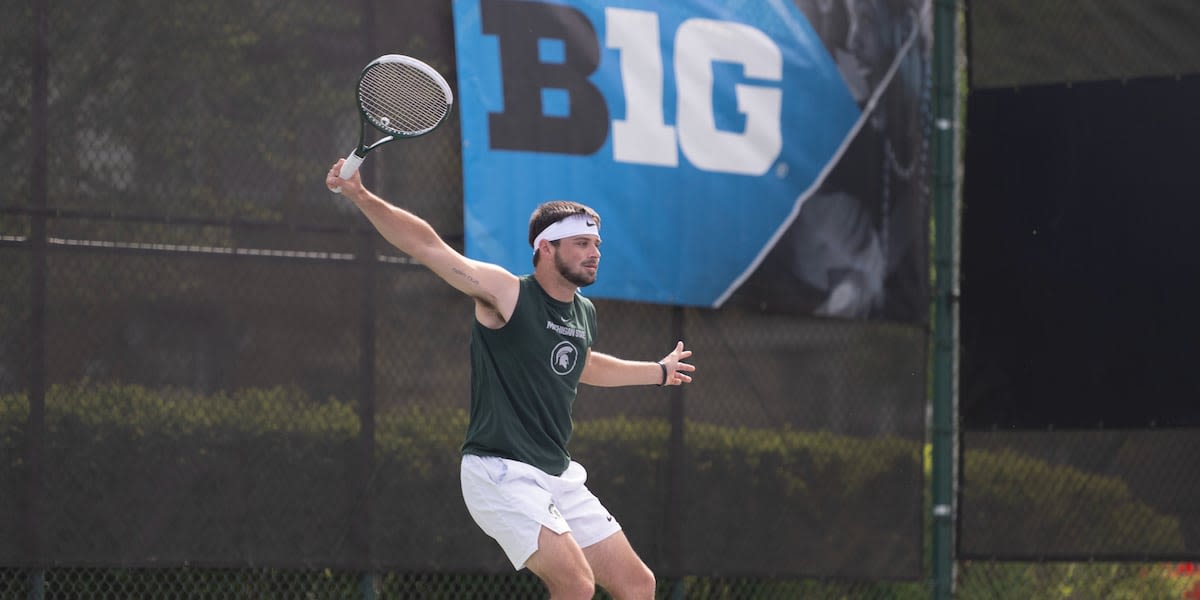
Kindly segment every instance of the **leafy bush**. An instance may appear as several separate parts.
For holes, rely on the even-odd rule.
[[[273,565],[373,566],[415,572],[460,571],[490,564],[499,573],[506,569],[502,556],[471,523],[459,498],[457,464],[468,415],[461,408],[388,410],[376,416],[371,444],[363,440],[357,405],[334,398],[314,400],[296,388],[249,389],[203,396],[186,390],[84,382],[52,386],[46,398],[45,501],[47,553],[60,564]],[[884,560],[899,553],[919,562],[923,556],[920,536],[894,536],[896,518],[922,519],[905,499],[888,499],[891,489],[921,489],[921,443],[897,438],[863,439],[821,432],[749,430],[689,421],[684,434],[681,516],[690,572],[709,572],[696,567],[718,562],[734,572],[750,572],[764,552],[778,556],[768,571],[789,574],[821,564],[832,577],[858,560]],[[965,456],[974,475],[969,490],[977,507],[1017,508],[1039,528],[1054,528],[1083,514],[1090,527],[1063,533],[1090,544],[1182,542],[1178,521],[1139,502],[1121,481],[1004,453],[974,452]],[[664,420],[617,418],[578,422],[572,450],[598,476],[590,483],[635,536],[660,534],[669,492],[670,428]],[[1123,589],[1171,588],[1172,580],[1129,564],[1101,571],[1066,565],[1040,566],[1017,565],[993,571],[1008,588],[1023,590],[1024,598],[1087,597],[1097,585],[1120,597]],[[28,400],[22,395],[0,396],[0,441],[7,457],[0,469],[0,484],[12,491],[24,480]],[[8,514],[0,558],[19,560],[20,508],[8,493],[0,508]],[[922,587],[885,584],[890,597],[909,597]],[[1079,492],[1031,495],[1028,491],[1054,485]],[[815,584],[762,580],[770,588]],[[635,540],[635,545],[659,553],[652,540]],[[863,556],[863,547],[879,547],[880,556]],[[720,585],[709,578],[695,585]]]
[[[1159,513],[1136,497],[1123,479],[1083,472],[1070,466],[1056,465],[1008,450],[992,452],[970,452],[965,456],[967,477],[964,505],[993,525],[985,531],[970,531],[972,547],[1011,549],[1014,554],[1028,553],[1031,548],[1041,549],[1046,557],[1081,552],[1081,548],[1101,553],[1139,554],[1153,548],[1159,553],[1183,553],[1185,543],[1179,519]]]

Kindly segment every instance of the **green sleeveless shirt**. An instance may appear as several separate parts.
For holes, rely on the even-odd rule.
[[[473,325],[470,344],[471,374],[471,400],[470,419],[462,453],[508,458],[532,465],[552,475],[560,475],[568,466],[570,458],[566,448],[572,432],[572,408],[581,374],[596,333],[596,313],[592,302],[577,292],[572,302],[564,303],[549,296],[531,274],[520,278],[520,292],[511,318],[500,329],[489,329],[476,321]]]

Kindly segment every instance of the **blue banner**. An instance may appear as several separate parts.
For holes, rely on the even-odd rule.
[[[532,270],[527,218],[538,204],[551,199],[571,199],[594,207],[603,218],[603,256],[597,281],[586,293],[594,297],[696,306],[719,306],[762,260],[843,148],[860,118],[860,108],[818,34],[791,1],[761,0],[753,2],[598,0],[454,0],[459,109],[463,143],[466,254],[520,273]]]

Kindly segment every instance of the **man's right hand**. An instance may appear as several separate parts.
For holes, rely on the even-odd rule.
[[[363,188],[360,172],[356,170],[349,179],[341,179],[340,174],[341,168],[345,161],[344,157],[335,162],[327,174],[325,183],[327,188],[332,192],[339,193],[346,195],[355,195],[361,192]]]

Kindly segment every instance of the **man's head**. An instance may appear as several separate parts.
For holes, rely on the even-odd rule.
[[[528,241],[533,248],[533,264],[536,268],[539,261],[539,248],[541,238],[553,243],[566,237],[582,234],[591,234],[599,237],[601,218],[595,210],[578,202],[559,200],[542,203],[535,209],[530,218],[529,225]]]
[[[581,287],[594,283],[599,258],[600,230],[600,217],[593,209],[579,203],[567,201],[552,201],[540,205],[530,217],[529,241],[533,248],[532,264],[537,268],[543,254],[552,255],[555,269],[563,278],[575,285]]]

